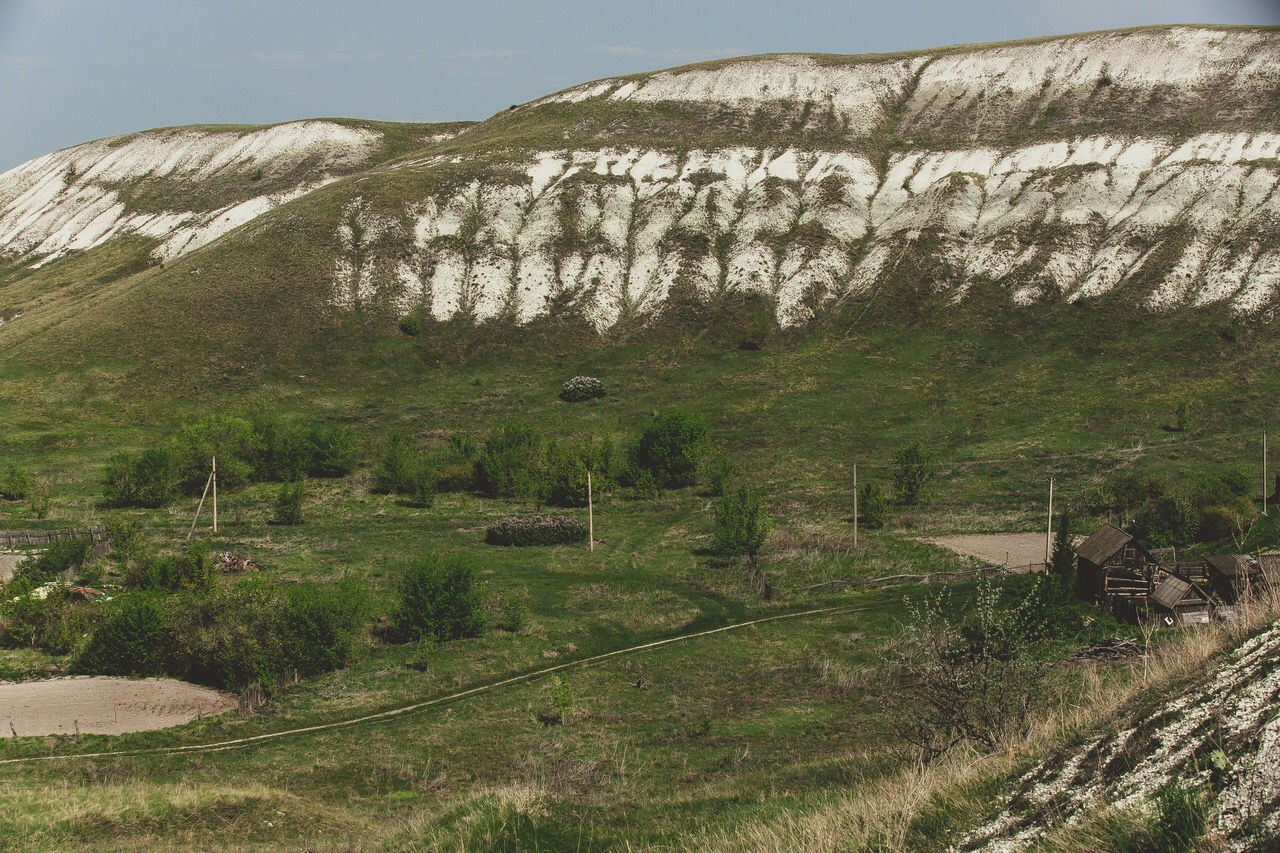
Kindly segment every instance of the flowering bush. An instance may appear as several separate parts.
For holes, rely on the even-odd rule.
[[[489,544],[509,546],[528,546],[573,543],[585,541],[588,533],[587,526],[580,520],[564,516],[554,515],[540,516],[509,517],[492,524],[487,531],[486,540]]]
[[[606,392],[603,383],[594,377],[584,376],[576,376],[564,384],[559,395],[562,400],[572,403],[581,402],[603,396]]]

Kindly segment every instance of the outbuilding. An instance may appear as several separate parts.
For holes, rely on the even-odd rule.
[[[1169,627],[1204,624],[1209,624],[1212,618],[1212,605],[1206,592],[1191,581],[1170,573],[1157,586],[1150,596],[1150,600],[1152,608],[1164,624]]]
[[[1118,604],[1123,609],[1136,607],[1150,593],[1153,577],[1158,569],[1157,560],[1127,532],[1108,524],[1102,527],[1076,548],[1077,562],[1077,593],[1082,599],[1115,609]]]

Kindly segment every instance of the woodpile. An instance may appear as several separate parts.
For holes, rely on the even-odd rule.
[[[1114,661],[1144,656],[1144,648],[1133,640],[1122,638],[1110,638],[1098,642],[1086,645],[1076,650],[1067,660],[1080,662],[1087,661]]]

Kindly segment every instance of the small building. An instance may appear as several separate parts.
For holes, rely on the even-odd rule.
[[[1206,558],[1205,562],[1209,570],[1209,582],[1213,590],[1223,602],[1230,604],[1235,602],[1250,591],[1261,578],[1261,570],[1256,560],[1245,555],[1219,555]]]
[[[1212,618],[1213,608],[1208,596],[1199,586],[1186,579],[1174,574],[1168,574],[1156,587],[1150,596],[1151,607],[1163,624],[1169,627],[1177,627],[1190,625],[1209,624]]]
[[[1133,536],[1122,530],[1108,524],[1103,526],[1077,547],[1077,593],[1082,599],[1114,609],[1133,610],[1149,595],[1155,575],[1160,570],[1157,562],[1148,551],[1139,544]]]

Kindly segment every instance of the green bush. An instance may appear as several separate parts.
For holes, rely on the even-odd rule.
[[[695,482],[699,463],[710,450],[710,430],[706,422],[700,415],[679,411],[655,412],[642,431],[635,448],[635,461],[639,467],[650,472],[660,487],[678,487],[691,485]]]
[[[1167,495],[1143,504],[1136,514],[1131,532],[1141,540],[1155,547],[1181,547],[1194,541],[1199,524],[1199,517],[1190,500],[1182,495]]]
[[[511,633],[518,633],[528,626],[529,618],[529,613],[527,605],[522,597],[504,597],[500,603],[497,627],[501,630]]]
[[[745,556],[754,559],[763,547],[771,528],[771,523],[760,493],[754,488],[744,485],[734,489],[728,489],[714,507],[714,530],[712,547],[717,553],[727,556]]]
[[[73,578],[87,560],[93,548],[93,540],[86,538],[80,539],[61,539],[50,544],[44,551],[33,557],[28,557],[18,564],[14,573],[15,577],[26,579],[37,585],[50,581],[66,573],[70,573]]]
[[[110,457],[107,463],[103,481],[103,499],[106,506],[157,508],[164,506],[177,497],[181,477],[176,456],[168,447],[161,446],[147,449],[136,455],[119,452]]]
[[[252,468],[251,478],[255,480],[291,481],[302,477],[309,468],[309,450],[303,433],[277,413],[260,404],[250,410],[249,421],[254,438],[252,444],[257,450],[256,456],[251,460]]]
[[[881,529],[889,522],[889,504],[883,488],[880,484],[874,481],[868,481],[859,489],[859,511],[861,523],[870,529]]]
[[[200,494],[204,488],[210,471],[211,459],[216,457],[219,487],[228,490],[237,489],[257,479],[257,469],[262,453],[261,441],[250,420],[223,413],[214,413],[181,426],[174,440],[175,452],[182,486],[190,494]]]
[[[379,451],[374,470],[374,491],[386,494],[405,494],[409,489],[412,479],[420,467],[419,452],[407,434],[397,431],[390,435]]]
[[[304,506],[306,498],[306,483],[302,480],[284,483],[280,486],[275,497],[273,515],[271,520],[273,524],[290,526],[302,524],[304,519]]]
[[[41,649],[56,654],[67,654],[77,646],[88,627],[90,620],[86,606],[72,601],[66,585],[58,584],[46,590],[43,598],[32,593],[36,585],[25,579],[19,578],[5,585],[4,592],[6,600],[0,607],[0,644],[10,647],[28,647]]]
[[[327,478],[346,476],[355,470],[357,461],[357,450],[354,437],[349,427],[333,424],[323,424],[310,426],[304,435],[308,456],[306,472],[309,476]]]
[[[287,650],[285,598],[277,587],[261,576],[249,575],[227,588],[215,586],[205,590],[184,592],[165,600],[163,642],[166,673],[188,681],[237,690],[257,684],[270,687],[278,675],[288,668]]]
[[[902,504],[912,506],[922,503],[927,499],[930,484],[936,473],[936,454],[924,448],[920,442],[913,442],[899,447],[895,453],[895,473],[894,478],[896,499]]]
[[[89,674],[135,676],[152,676],[164,673],[164,618],[160,599],[153,594],[134,593],[117,598],[106,604],[103,620],[94,630],[86,644],[73,663],[73,671]]]
[[[7,500],[21,500],[27,497],[34,483],[34,479],[28,471],[13,461],[8,461],[0,473],[0,498]]]
[[[1256,519],[1258,512],[1254,506],[1248,504],[1243,507],[1223,506],[1210,506],[1200,510],[1197,528],[1197,540],[1203,542],[1212,542],[1229,538],[1242,538]]]
[[[533,427],[522,424],[508,424],[495,429],[486,440],[478,455],[475,465],[476,481],[480,490],[487,495],[537,502],[543,498],[543,474],[546,442],[541,433]]]
[[[350,660],[358,642],[368,610],[369,598],[367,587],[358,579],[345,577],[334,584],[300,584],[288,588],[285,619],[286,645],[286,661],[302,676],[309,676],[343,667]]]
[[[208,545],[199,541],[188,544],[182,555],[164,555],[150,554],[136,564],[127,578],[129,585],[142,590],[189,591],[207,590],[213,585],[215,569]]]
[[[732,481],[738,474],[737,468],[729,457],[719,456],[706,465],[702,478],[705,486],[704,493],[714,497],[722,497],[730,486]]]
[[[580,520],[558,515],[538,515],[523,517],[507,517],[489,526],[486,533],[486,543],[495,545],[523,547],[578,543],[586,541],[588,534],[587,525]]]
[[[394,633],[400,640],[416,641],[428,636],[441,642],[480,635],[486,627],[484,596],[478,574],[473,566],[458,556],[442,557],[431,555],[414,562],[407,568],[399,589],[399,602],[393,618]]]
[[[405,334],[409,336],[417,336],[421,334],[422,328],[421,320],[417,315],[409,314],[401,318],[399,325],[400,330]]]
[[[547,503],[554,506],[583,507],[588,503],[587,484],[588,460],[574,447],[553,441],[548,447],[546,456],[545,487]],[[593,488],[598,488],[599,484],[593,479]]]
[[[50,505],[50,485],[48,481],[38,477],[32,484],[27,496],[28,507],[33,517],[42,520],[48,516]]]

